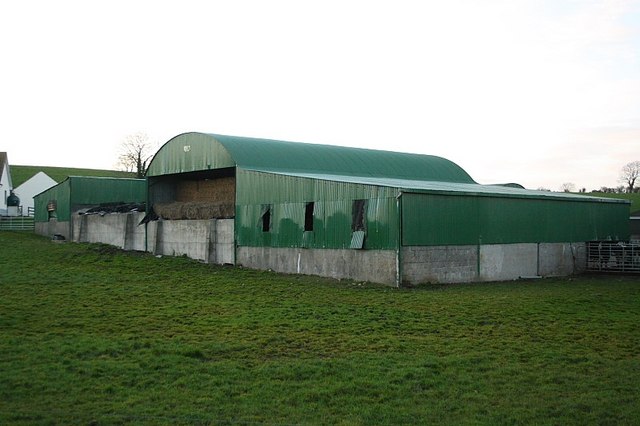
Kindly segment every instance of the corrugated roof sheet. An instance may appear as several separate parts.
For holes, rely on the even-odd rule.
[[[191,132],[176,136],[166,143],[155,155],[146,175],[155,176],[237,166],[245,170],[316,179],[393,188],[406,192],[447,193],[458,195],[494,196],[524,198],[561,199],[578,201],[630,203],[626,200],[612,199],[557,192],[527,190],[516,184],[500,185],[479,185],[458,165],[446,159],[435,156],[366,149],[273,140]]]
[[[303,173],[285,173],[289,175],[306,178],[351,183],[396,188],[401,192],[431,193],[459,195],[494,196],[521,198],[538,198],[580,201],[624,203],[630,204],[629,200],[597,197],[576,194],[522,189],[515,187],[496,185],[487,185],[449,182],[425,181],[389,178],[361,177],[325,174]]]
[[[216,159],[228,153],[236,166],[248,170],[252,170],[283,173],[319,173],[352,176],[383,177],[405,179],[468,183],[475,183],[471,177],[458,165],[446,159],[435,156],[356,148],[232,136],[197,133],[186,133],[170,140],[159,150],[149,166],[148,176],[197,171],[229,166],[228,160],[220,161]]]

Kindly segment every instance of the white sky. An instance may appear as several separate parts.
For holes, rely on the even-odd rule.
[[[20,1],[0,2],[0,151],[7,151],[10,164],[114,169],[122,141],[133,132],[145,132],[159,145],[178,134],[193,131],[441,155],[459,164],[479,183],[519,182],[529,188],[545,187],[557,191],[565,181],[588,189],[617,185],[621,166],[640,157],[640,1],[517,0],[363,1],[245,1]]]

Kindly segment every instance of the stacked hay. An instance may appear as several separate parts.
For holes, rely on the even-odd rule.
[[[235,214],[235,177],[225,177],[215,179],[190,181],[186,180],[178,182],[177,188],[176,201],[172,202],[155,204],[154,209],[157,215],[163,219],[176,220],[200,220],[226,218],[233,218]]]
[[[176,201],[189,202],[197,202],[201,201],[206,202],[218,202],[235,203],[235,177],[220,178],[207,180],[185,181],[179,182],[177,188]]]
[[[235,215],[235,205],[230,203],[208,202],[201,202],[182,202],[160,203],[154,205],[154,209],[157,215],[163,219],[176,220],[198,220],[228,218],[233,218]]]

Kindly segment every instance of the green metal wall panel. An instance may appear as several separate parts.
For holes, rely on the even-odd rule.
[[[88,177],[70,177],[71,192],[70,201],[72,206],[79,205],[90,205],[106,203],[121,202],[125,203],[142,202],[146,201],[146,182],[142,179],[131,179]]]
[[[402,202],[402,215],[403,245],[461,245],[477,243],[480,224],[477,212],[478,208],[478,197],[418,194],[403,194],[401,198]]]
[[[35,213],[34,218],[36,222],[45,222],[49,221],[49,213],[47,209],[47,206],[50,201],[55,201],[57,206],[56,211],[56,216],[59,221],[70,221],[70,180],[67,179],[62,182],[35,196],[34,199],[34,203]]]
[[[237,243],[241,246],[297,247],[320,248],[349,248],[352,236],[352,210],[353,200],[366,199],[366,226],[365,249],[396,249],[398,236],[396,194],[394,189],[350,184],[239,170],[236,176],[237,191],[236,222]],[[306,202],[314,202],[313,232],[311,237],[304,232]],[[264,204],[271,204],[271,227],[269,232],[263,232],[261,216]]]
[[[402,194],[402,241],[404,245],[452,245],[551,242],[576,242],[611,238],[624,240],[629,238],[628,223],[628,204],[585,201],[553,200],[439,195],[429,194]]]
[[[168,141],[156,154],[149,165],[147,172],[147,176],[155,176],[232,167],[236,165],[235,161],[231,157],[227,150],[219,143],[209,135],[198,133],[189,133],[177,136]]]
[[[307,178],[271,173],[267,173],[237,169],[236,178],[236,203],[240,205],[248,204],[275,203],[322,201],[331,201],[362,199],[395,198],[398,193],[396,188],[340,182],[327,180]],[[350,207],[348,212],[350,216]]]
[[[39,194],[34,197],[35,217],[36,222],[45,222],[49,220],[47,205],[51,200],[55,200],[57,205],[56,216],[59,221],[69,221],[71,212],[76,206],[118,202],[130,203],[137,202],[144,202],[146,198],[146,181],[139,179],[105,178],[95,177],[78,177],[72,176],[59,184]]]

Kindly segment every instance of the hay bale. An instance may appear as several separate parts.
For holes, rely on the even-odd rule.
[[[178,182],[176,200],[183,202],[210,202],[231,203],[235,203],[235,177],[226,177],[207,180],[187,181],[182,181]]]
[[[235,215],[235,205],[230,203],[208,202],[181,202],[177,201],[169,203],[159,203],[154,205],[154,210],[160,218],[168,220],[203,220],[214,219],[233,218]]]

